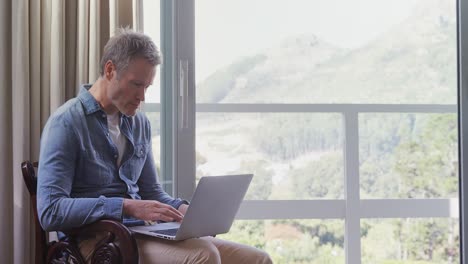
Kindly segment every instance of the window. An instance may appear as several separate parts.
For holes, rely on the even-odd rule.
[[[146,113],[151,125],[152,131],[152,148],[155,161],[163,188],[169,193],[173,193],[172,187],[173,183],[172,175],[170,175],[171,170],[166,167],[166,160],[165,155],[161,155],[169,147],[165,144],[165,140],[161,141],[162,135],[165,131],[161,130],[165,128],[164,122],[167,118],[165,116],[161,116],[161,90],[162,82],[161,73],[162,75],[161,67],[157,67],[156,77],[153,81],[153,83],[147,90],[145,97],[145,104],[143,109]],[[165,57],[163,53],[160,30],[161,19],[160,12],[161,1],[157,0],[143,0],[143,32],[151,37],[160,50],[163,58],[163,62],[165,65]]]
[[[172,157],[173,190],[188,199],[199,177],[222,174],[253,173],[254,179],[231,232],[223,237],[267,249],[277,263],[410,263],[415,260],[424,263],[455,263],[460,261],[458,215],[457,41],[456,0],[411,1],[357,0],[290,1],[246,0],[228,1],[198,0],[194,1],[162,1],[163,18],[162,41],[166,44],[164,52],[166,65],[161,73],[171,85],[165,87],[168,96],[163,97],[171,107],[166,108],[157,104],[148,104],[148,109],[165,109],[161,115],[173,122],[161,121],[170,126],[171,153],[163,155]],[[377,234],[385,234],[385,242]]]

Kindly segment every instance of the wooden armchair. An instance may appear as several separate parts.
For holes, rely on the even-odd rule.
[[[24,180],[29,192],[34,213],[35,229],[35,264],[52,263],[86,263],[78,248],[78,242],[79,237],[103,231],[106,235],[104,240],[97,244],[93,251],[91,259],[91,263],[121,263],[123,264],[138,263],[138,250],[136,242],[130,230],[121,223],[113,220],[101,220],[85,226],[64,232],[67,236],[67,240],[62,240],[49,242],[46,235],[39,222],[37,211],[36,197],[37,181],[35,170],[38,166],[37,162],[24,161],[21,165]]]

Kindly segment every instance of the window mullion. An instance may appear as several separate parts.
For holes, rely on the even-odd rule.
[[[344,112],[344,127],[345,131],[344,154],[345,171],[344,175],[345,179],[345,200],[346,204],[345,215],[345,241],[346,263],[351,264],[360,264],[361,262],[360,218],[360,198],[359,175],[359,131],[358,127],[359,123],[357,112]]]

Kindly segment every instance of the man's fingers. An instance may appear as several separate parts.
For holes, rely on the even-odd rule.
[[[183,218],[182,214],[179,213],[181,212],[177,212],[173,210],[169,209],[163,210],[162,215],[172,219],[169,221],[179,221]]]
[[[153,216],[155,218],[152,220],[162,220],[168,222],[177,221],[181,221],[183,217],[183,216],[179,211],[172,207],[168,205],[160,203],[156,203],[155,206],[156,204],[155,212]]]
[[[165,222],[173,222],[174,220],[174,219],[166,215],[162,214],[160,214],[160,217],[159,215],[158,220],[161,220]]]
[[[159,209],[158,207],[157,209],[158,211],[166,215],[175,219],[175,220],[179,220],[183,218],[183,214],[181,212],[169,205],[161,203],[158,202]]]
[[[173,215],[169,213],[164,213],[158,212],[160,213],[154,213],[152,219],[154,221],[161,220],[167,222],[180,221],[181,219],[180,217]]]

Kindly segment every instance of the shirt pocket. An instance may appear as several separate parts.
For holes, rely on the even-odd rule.
[[[136,144],[135,146],[135,150],[134,154],[130,160],[129,165],[130,163],[130,168],[132,177],[135,182],[137,181],[143,169],[147,156],[147,155],[149,148],[149,144],[145,143],[141,143],[143,144]]]
[[[87,149],[82,151],[79,169],[77,176],[79,177],[78,182],[82,183],[86,185],[99,185],[111,183],[113,178],[111,174],[109,166],[105,161],[104,157],[98,152],[93,149]]]
[[[135,156],[140,159],[145,159],[148,149],[148,144],[144,143],[140,144],[135,145]]]

